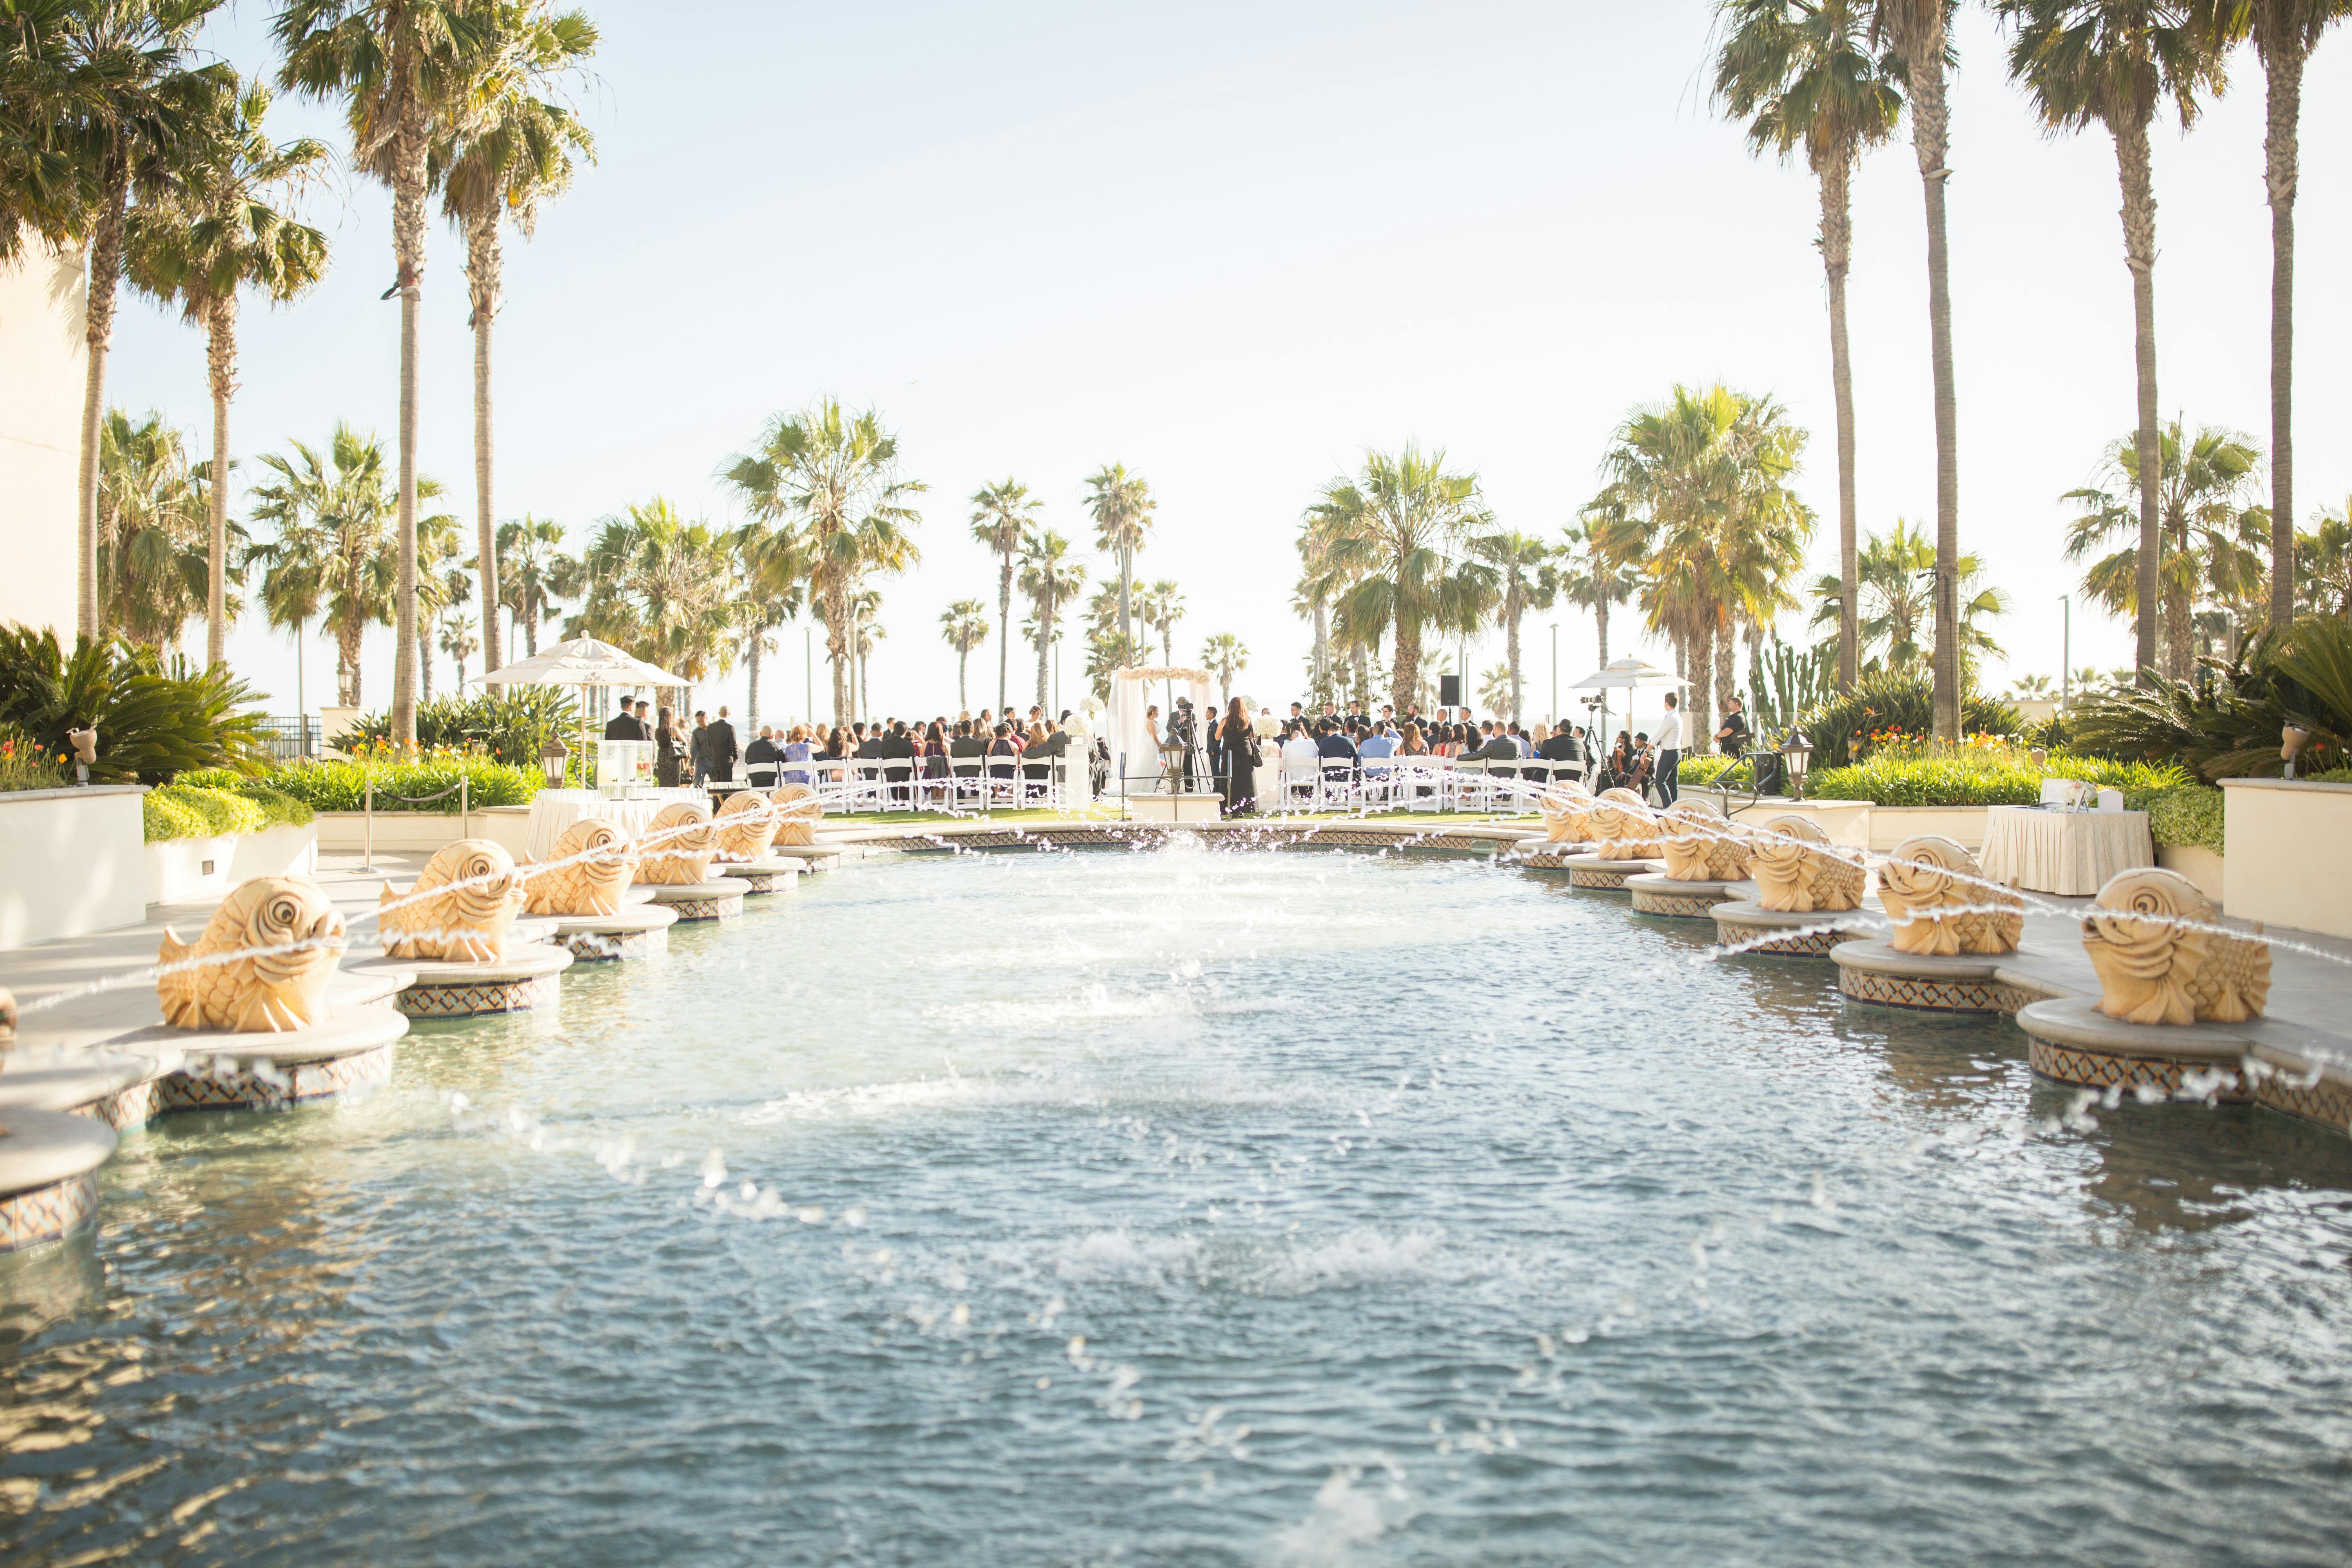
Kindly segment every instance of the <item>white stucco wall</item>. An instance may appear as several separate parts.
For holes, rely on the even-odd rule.
[[[0,265],[0,556],[8,565],[0,574],[0,621],[53,627],[69,640],[76,623],[74,529],[81,402],[86,375],[83,272],[79,254],[53,255],[33,241],[16,263]]]

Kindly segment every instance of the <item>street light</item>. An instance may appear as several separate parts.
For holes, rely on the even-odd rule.
[[[1551,696],[1549,713],[1556,723],[1559,719],[1558,645],[1559,625],[1556,621],[1550,624],[1551,657]]]

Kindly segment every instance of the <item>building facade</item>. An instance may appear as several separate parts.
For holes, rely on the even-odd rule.
[[[15,263],[0,264],[0,620],[53,628],[69,644],[75,630],[77,589],[75,530],[80,417],[87,370],[84,270],[79,251],[55,253],[32,241]]]

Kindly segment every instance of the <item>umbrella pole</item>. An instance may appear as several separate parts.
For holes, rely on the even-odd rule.
[[[576,712],[578,722],[580,753],[582,762],[583,787],[589,787],[589,762],[586,751],[586,732],[584,701],[587,686],[580,687]]]

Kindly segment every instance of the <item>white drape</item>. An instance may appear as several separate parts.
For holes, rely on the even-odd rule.
[[[1112,754],[1112,792],[1119,794],[1153,792],[1164,768],[1145,712],[1149,707],[1159,706],[1161,734],[1165,734],[1174,697],[1190,698],[1195,707],[1197,737],[1205,738],[1206,726],[1212,720],[1209,675],[1204,669],[1138,668],[1115,670],[1111,684],[1108,736]],[[1208,784],[1202,779],[1195,787],[1206,789]]]

